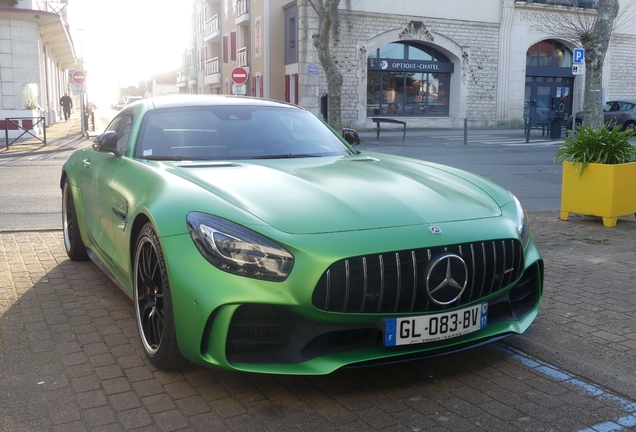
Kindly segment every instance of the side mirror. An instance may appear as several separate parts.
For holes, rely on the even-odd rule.
[[[108,131],[97,137],[93,144],[93,150],[100,152],[108,152],[112,153],[117,157],[121,156],[121,152],[117,148],[117,133],[113,131]]]
[[[356,145],[361,144],[361,141],[359,133],[355,130],[350,128],[343,128],[343,132],[342,134],[344,138],[348,143],[352,145]]]

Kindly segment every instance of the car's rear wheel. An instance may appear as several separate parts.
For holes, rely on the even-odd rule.
[[[183,366],[187,362],[179,351],[176,335],[171,295],[165,262],[159,240],[151,224],[147,223],[142,229],[137,239],[134,257],[134,282],[133,286],[137,326],[144,350],[151,363],[162,369],[173,368]]]
[[[66,178],[63,185],[62,192],[62,216],[64,243],[66,252],[69,258],[74,261],[83,261],[88,259],[86,248],[81,238],[75,206],[71,188],[68,178]]]

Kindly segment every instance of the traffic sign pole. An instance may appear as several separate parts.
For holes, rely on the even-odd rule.
[[[579,75],[583,74],[584,68],[585,52],[585,48],[574,48],[573,53],[573,74]],[[576,105],[577,101],[576,92],[573,84],[572,99],[572,125],[571,130],[573,134],[575,132],[576,118]]]

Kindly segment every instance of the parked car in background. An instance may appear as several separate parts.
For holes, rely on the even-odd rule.
[[[604,122],[607,124],[621,126],[623,130],[630,130],[634,133],[636,133],[636,101],[608,101],[603,107]],[[578,128],[583,122],[584,118],[584,112],[576,112],[575,124]],[[572,116],[569,117],[568,124],[571,128],[572,120]]]
[[[120,110],[124,108],[125,106],[125,100],[123,99],[119,99],[116,103],[111,106],[113,109]]]
[[[431,162],[358,150],[311,113],[293,105],[247,97],[183,95],[142,100],[120,111],[94,145],[75,151],[64,165],[61,177],[64,246],[71,260],[93,259],[133,300],[135,320],[142,347],[151,363],[161,368],[179,367],[186,359],[207,366],[241,371],[309,375],[330,373],[343,366],[380,364],[454,352],[525,332],[537,315],[543,291],[543,260],[530,234],[527,216],[519,200],[507,190],[479,176]]]
[[[129,105],[140,100],[143,100],[143,97],[141,96],[131,96],[126,99],[126,105]]]

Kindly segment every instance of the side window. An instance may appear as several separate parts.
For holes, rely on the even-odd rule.
[[[117,148],[122,154],[126,153],[128,146],[131,129],[132,123],[132,118],[128,116],[123,116],[117,128],[117,133],[118,137]]]
[[[119,118],[115,118],[109,125],[106,130],[107,131],[114,131],[116,132],[118,127],[122,120],[122,117],[117,117]]]

